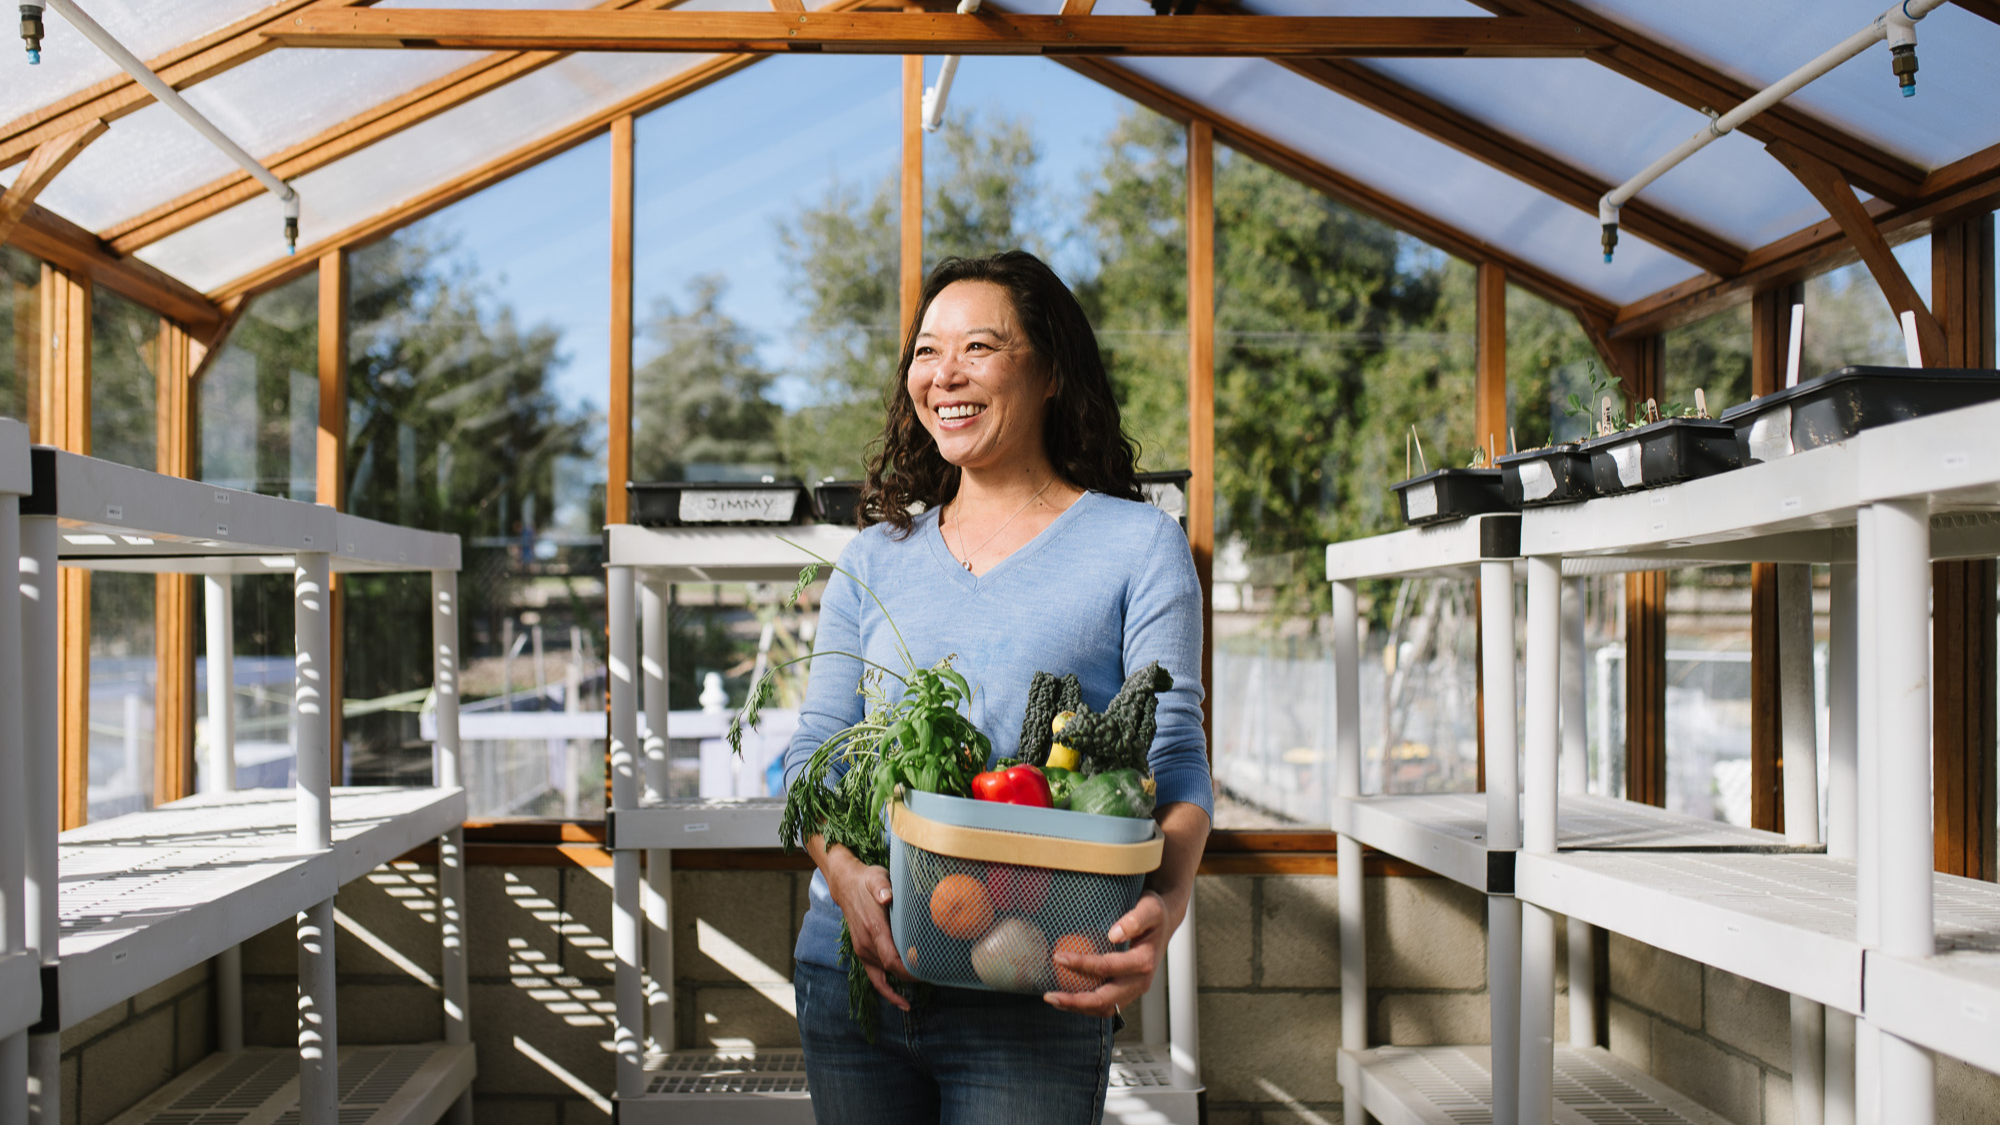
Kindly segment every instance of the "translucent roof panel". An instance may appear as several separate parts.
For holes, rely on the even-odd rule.
[[[709,56],[670,54],[574,55],[295,181],[302,197],[301,240],[304,244],[337,233],[660,83]],[[283,256],[280,209],[267,195],[245,203],[140,250],[137,256],[200,289],[213,289]]]
[[[1341,173],[1614,302],[1632,301],[1700,272],[1690,264],[1633,236],[1623,240],[1614,264],[1602,264],[1597,217],[1556,200],[1511,177],[1270,62],[1257,60],[1135,59],[1122,64],[1179,93],[1247,125]]]
[[[46,12],[41,64],[28,66],[24,46],[12,33],[13,7],[7,4],[9,33],[0,49],[0,72],[7,76],[0,84],[0,121],[10,121],[119,74],[121,70],[55,11]],[[84,11],[141,59],[149,59],[243,19],[270,5],[266,0],[85,0]]]
[[[1702,114],[1584,59],[1412,59],[1368,61],[1365,65],[1563,161],[1617,185],[1706,125]],[[1641,198],[1749,249],[1775,240],[1823,218],[1825,212],[1795,178],[1753,140],[1733,133],[1711,145],[1646,189]],[[1551,106],[1569,107],[1567,112],[1550,113]]]
[[[2000,142],[2000,70],[2000,25],[1948,3],[1917,24],[1919,71],[1916,97],[1902,98],[1890,68],[1889,47],[1879,43],[1794,95],[1791,102],[1925,168],[1934,168]],[[1668,5],[1652,0],[1583,0],[1584,4],[1757,87],[1773,83],[1867,25],[1887,6],[1882,0],[1778,0],[1746,5],[1738,0],[1682,0]]]

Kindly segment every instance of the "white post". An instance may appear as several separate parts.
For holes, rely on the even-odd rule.
[[[1824,1125],[1825,1064],[1827,1043],[1825,1024],[1827,1012],[1823,1005],[1797,995],[1791,995],[1790,1000],[1792,1057],[1792,1118],[1794,1125]]]
[[[1589,790],[1587,679],[1589,659],[1586,644],[1585,591],[1583,578],[1569,578],[1562,583],[1561,728],[1562,742],[1560,788],[1562,794],[1586,794]],[[1568,1043],[1577,1048],[1596,1045],[1595,947],[1594,928],[1572,917],[1567,922],[1569,1021]]]
[[[1520,796],[1515,692],[1516,674],[1513,564],[1509,561],[1481,562],[1481,641],[1484,684],[1484,737],[1486,752],[1488,847],[1501,850],[1518,849],[1521,843]],[[1495,1125],[1514,1125],[1519,1104],[1521,967],[1521,917],[1519,901],[1509,896],[1489,896],[1489,985]]]
[[[207,677],[208,727],[209,743],[199,790],[205,793],[229,792],[236,788],[235,750],[235,724],[233,690],[233,596],[231,575],[221,574],[204,577]]]
[[[221,952],[215,960],[217,1022],[218,1026],[218,1049],[223,1052],[235,1052],[244,1049],[241,946],[231,946]]]
[[[59,950],[58,890],[59,770],[57,755],[48,749],[58,745],[60,724],[57,675],[59,635],[57,579],[57,527],[52,515],[20,519],[20,604],[22,616],[23,746],[36,748],[24,756],[26,837],[25,940],[45,967],[56,963]],[[30,1034],[28,1070],[29,1118],[33,1125],[60,1125],[61,1047],[59,1034],[52,1030]]]
[[[1851,563],[1835,563],[1831,568],[1828,669],[1829,737],[1828,773],[1827,854],[1832,858],[1855,860],[1858,855],[1858,793],[1859,701],[1856,566]]]
[[[1868,686],[1876,696],[1874,765],[1879,799],[1878,932],[1884,954],[1917,960],[1935,955],[1930,717],[1930,532],[1928,502],[1918,498],[1874,504],[1872,560],[1876,577],[1871,593],[1876,607],[1876,674]],[[1936,1118],[1934,1061],[1929,1051],[1885,1032],[1881,1037],[1881,1105],[1893,1108],[1898,1123],[1933,1125]]]
[[[337,1065],[338,1040],[335,998],[335,901],[330,897],[297,916],[298,964],[297,1038],[300,1056],[299,1093],[300,1125],[338,1125],[339,1083]]]
[[[444,1038],[448,1045],[463,1045],[471,1043],[469,1024],[469,954],[466,925],[465,858],[462,828],[454,828],[439,839],[438,889],[440,908],[440,933],[442,948],[441,978],[444,1003]],[[468,1087],[447,1112],[446,1120],[453,1125],[472,1125],[472,1092]]]
[[[457,572],[448,570],[431,571],[436,747],[434,784],[441,788],[456,788],[464,785],[464,768],[459,716],[460,710],[461,641],[459,603],[457,593]]]
[[[0,585],[0,954],[21,954],[27,950],[25,825],[26,815],[26,754],[22,686],[22,604],[19,586],[20,558],[19,495],[0,493],[0,575],[11,575],[16,580]],[[25,1125],[28,1117],[29,1037],[24,1030],[0,1039],[0,1125]],[[44,754],[54,747],[41,747]]]
[[[1168,982],[1170,1055],[1175,1088],[1196,1089],[1200,1087],[1200,1045],[1198,1023],[1198,982],[1195,942],[1197,921],[1195,901],[1191,895],[1180,926],[1169,939],[1167,955]]]
[[[1341,1048],[1358,1051],[1368,1048],[1364,851],[1361,842],[1343,833],[1337,840],[1337,916],[1341,995]],[[1358,589],[1354,581],[1339,581],[1332,585],[1332,655],[1334,670],[1335,780],[1338,799],[1355,799],[1361,795]],[[1366,1121],[1359,1088],[1343,1088],[1345,1121]]]
[[[1562,652],[1562,585],[1560,556],[1538,556],[1527,559],[1525,766],[1522,797],[1523,841],[1526,852],[1553,855],[1557,841]],[[1519,1038],[1519,1121],[1528,1122],[1548,1121],[1553,1114],[1554,1008],[1557,916],[1541,907],[1525,903],[1521,905],[1522,943]]]
[[[1877,908],[1879,871],[1876,721],[1880,702],[1874,689],[1879,671],[1876,590],[1879,583],[1873,552],[1875,539],[1871,531],[1878,511],[1870,505],[1857,510],[1855,585],[1856,595],[1856,683],[1870,687],[1856,692],[1856,783],[1855,846],[1857,901],[1856,930],[1858,943],[1870,949],[1879,948],[1879,912]],[[1880,1036],[1877,1028],[1865,1020],[1855,1021],[1854,1102],[1856,1125],[1882,1125],[1879,1083]]]
[[[1788,844],[1813,847],[1820,843],[1817,765],[1817,740],[1813,664],[1813,620],[1810,564],[1786,564],[1776,567],[1777,619],[1785,824]]]
[[[1826,1048],[1823,1110],[1825,1125],[1857,1125],[1856,1060],[1857,1020],[1853,1014],[1829,1008],[1824,1010],[1825,1018],[1824,1027]]]
[[[1165,1051],[1168,1041],[1168,1004],[1166,992],[1167,973],[1156,971],[1144,997],[1141,1009],[1141,1025],[1142,1039],[1146,1046],[1156,1052]]]
[[[644,1094],[643,1056],[644,1026],[640,852],[627,849],[613,850],[613,943],[615,966],[617,1097],[634,1100]],[[607,566],[607,611],[610,636],[608,671],[611,700],[611,745],[609,749],[613,812],[638,807],[637,652],[635,591],[632,567]]]
[[[668,745],[670,600],[668,583],[651,572],[639,578],[642,704],[646,722],[640,736],[643,741],[643,804],[653,804],[665,800],[670,790]],[[646,922],[645,963],[649,970],[647,985],[648,1028],[653,1049],[666,1052],[675,1046],[671,852],[663,848],[646,852],[646,885],[643,898]]]
[[[330,556],[322,552],[299,553],[295,563],[295,694],[298,845],[301,851],[322,851],[332,847],[331,782],[331,715],[339,703],[339,686],[330,681]]]

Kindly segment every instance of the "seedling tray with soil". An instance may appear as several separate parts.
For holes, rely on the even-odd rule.
[[[1446,468],[1428,472],[1390,486],[1398,495],[1403,521],[1410,526],[1422,526],[1466,518],[1474,515],[1515,511],[1504,495],[1501,470],[1484,468]]]
[[[1742,465],[1732,426],[1724,421],[1704,418],[1670,418],[1613,434],[1585,440],[1579,447],[1590,454],[1597,492],[1607,495],[1665,486],[1738,468]]]
[[[1590,455],[1576,443],[1565,443],[1503,456],[1495,461],[1503,474],[1503,493],[1506,503],[1512,508],[1529,508],[1577,502],[1598,495]]]
[[[1733,425],[1740,458],[1746,464],[1775,460],[1819,446],[1841,442],[1866,429],[2000,399],[2000,371],[1985,369],[1919,369],[1852,365],[1730,409],[1721,418]]]

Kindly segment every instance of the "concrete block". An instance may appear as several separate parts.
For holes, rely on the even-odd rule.
[[[1486,909],[1484,895],[1443,878],[1394,878],[1366,879],[1368,975],[1371,987],[1398,988],[1469,989],[1484,988],[1486,975],[1484,922]]]
[[[77,1125],[101,1125],[171,1079],[176,1071],[174,1045],[175,1021],[173,1008],[160,1008],[134,1019],[84,1048],[80,1056]]]
[[[341,931],[335,940],[338,973],[380,976],[405,976],[407,971],[374,947],[379,944],[435,978],[441,972],[442,948],[434,867],[411,865],[384,866],[342,888],[335,901]]]
[[[615,1058],[612,1052],[613,1026],[609,1020],[589,1012],[564,1014],[551,1010],[557,1003],[531,995],[531,991],[511,984],[473,984],[471,1029],[479,1056],[479,1073],[474,1086],[480,1096],[507,1095],[573,1096],[573,1090],[558,1071],[609,1097],[615,1085]],[[523,1050],[516,1043],[525,1043],[535,1054]]]
[[[1254,880],[1247,876],[1201,876],[1196,879],[1194,897],[1197,937],[1198,981],[1203,987],[1250,987],[1253,983],[1253,920],[1251,907]]]
[[[1295,1109],[1277,1110],[1265,1109],[1259,1111],[1259,1125],[1340,1125],[1343,1121],[1343,1111],[1337,1104],[1317,1107],[1302,1107]]]
[[[243,1028],[245,1045],[291,1048],[297,1046],[297,987],[295,978],[290,980],[265,977],[248,977],[243,982]],[[340,1001],[337,989],[336,1004]]]
[[[1704,966],[1704,1031],[1718,1041],[1745,1052],[1786,1073],[1792,1069],[1790,1000],[1787,994],[1713,967]]]
[[[2000,1076],[1974,1067],[1957,1059],[1939,1056],[1937,1060],[1937,1125],[1992,1125],[2000,1108]]]
[[[353,1045],[422,1042],[442,1039],[444,1034],[442,995],[418,984],[387,984],[340,982],[336,996],[340,1042]],[[475,1022],[480,1014],[473,1008]]]
[[[612,1116],[590,1101],[573,1097],[560,1102],[562,1125],[605,1125],[612,1120]]]
[[[286,919],[242,943],[242,970],[245,976],[261,975],[297,977],[297,932],[295,919]],[[339,951],[339,941],[336,935],[336,957]]]
[[[693,990],[693,1047],[729,1047],[752,1046],[762,1049],[798,1048],[800,1040],[791,987],[783,984],[767,991],[743,987],[704,987]]]
[[[1613,997],[1609,1002],[1607,1009],[1609,1038],[1608,1049],[1615,1056],[1647,1072],[1651,1072],[1652,1063],[1651,1042],[1651,1019],[1646,1013]]]
[[[1225,1103],[1317,1103],[1338,1100],[1337,1062],[1340,1039],[1340,1014],[1338,993],[1207,993],[1200,997],[1199,1016],[1202,1033],[1202,1073],[1213,1101]]]
[[[1690,1028],[1700,1028],[1702,1019],[1702,965],[1614,933],[1609,938],[1610,991],[1616,997]]]
[[[1330,876],[1267,876],[1262,879],[1260,931],[1261,974],[1256,983],[1265,988],[1308,987],[1339,987],[1337,880]]]
[[[1790,1080],[1767,1071],[1764,1076],[1764,1103],[1762,1125],[1793,1125],[1795,1119],[1792,1100],[1792,1085]]]
[[[80,1066],[79,1059],[75,1057],[65,1057],[61,1060],[60,1097],[60,1118],[62,1125],[77,1125],[80,1094]]]
[[[701,982],[785,983],[791,979],[791,956],[797,934],[792,928],[791,873],[740,871],[677,871],[673,877],[674,973],[678,980]]]
[[[215,1050],[212,1013],[212,994],[208,989],[202,989],[184,997],[177,1004],[176,1071],[184,1071]]]
[[[561,960],[566,972],[577,977],[610,981],[614,974],[610,931],[612,914],[611,867],[568,867],[560,869],[563,895],[563,919],[560,926],[562,945]]]
[[[1761,1120],[1762,1071],[1752,1062],[1728,1053],[1713,1043],[1655,1018],[1652,1022],[1652,1073],[1661,1081],[1734,1122],[1757,1122]]]
[[[1375,1008],[1372,1031],[1378,1042],[1397,1045],[1483,1044],[1491,1041],[1490,1008],[1486,994],[1482,993],[1395,993],[1381,997]]]
[[[479,1125],[558,1125],[561,1104],[559,1099],[515,1097],[474,1097],[473,1118]]]
[[[210,962],[204,962],[137,993],[132,1000],[132,1010],[137,1014],[143,1014],[172,1001],[185,992],[198,988],[207,983],[210,970]]]
[[[555,867],[510,867],[470,866],[466,875],[470,946],[469,974],[475,978],[503,979],[510,975],[510,962],[523,959],[520,950],[532,951],[535,961],[557,964],[561,955],[560,869]]]
[[[62,1031],[60,1037],[62,1051],[67,1054],[123,1023],[131,1014],[131,1005],[129,999],[113,1005]]]
[[[1256,1125],[1255,1117],[1256,1111],[1250,1110],[1220,1110],[1210,1109],[1206,1119],[1210,1125]]]

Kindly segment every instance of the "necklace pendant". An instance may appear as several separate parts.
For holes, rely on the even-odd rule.
[[[972,572],[973,568],[970,561],[962,561],[962,565],[967,572]]]

